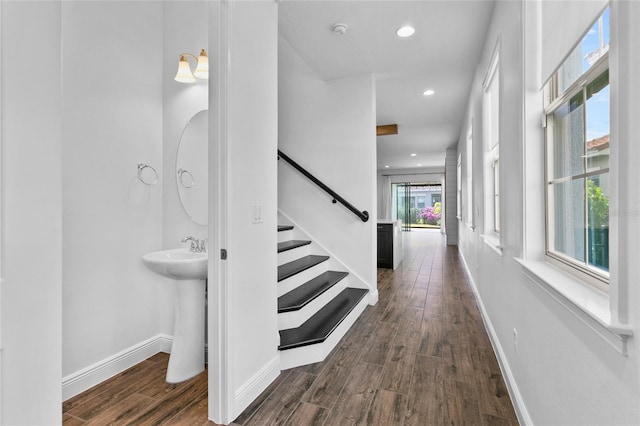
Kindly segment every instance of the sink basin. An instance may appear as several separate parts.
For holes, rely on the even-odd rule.
[[[208,253],[194,253],[185,248],[158,251],[143,255],[142,259],[146,266],[155,272],[166,277],[178,280],[196,279],[201,280],[207,278],[208,260]]]

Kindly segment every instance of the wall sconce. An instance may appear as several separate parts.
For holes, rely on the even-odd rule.
[[[191,54],[187,53],[182,53],[180,56],[179,65],[175,80],[182,83],[192,83],[196,81],[195,77],[202,79],[208,79],[209,75],[209,70],[208,57],[205,49],[202,49],[198,58]],[[189,57],[197,61],[197,65],[193,75],[192,73],[187,58]]]

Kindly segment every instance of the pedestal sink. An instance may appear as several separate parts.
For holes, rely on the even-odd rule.
[[[207,253],[198,253],[183,249],[172,249],[145,254],[142,258],[145,265],[153,271],[163,276],[174,279],[177,288],[175,303],[173,340],[166,378],[167,383],[179,383],[195,376],[204,370],[205,361],[204,356],[205,312],[205,280],[207,276],[207,269],[208,257]]]

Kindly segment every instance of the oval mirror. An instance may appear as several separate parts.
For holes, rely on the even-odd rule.
[[[176,182],[180,200],[185,211],[190,220],[200,225],[207,225],[208,221],[208,110],[202,110],[194,115],[187,123],[182,133],[179,143],[176,158]]]

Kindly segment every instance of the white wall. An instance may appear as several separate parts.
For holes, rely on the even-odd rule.
[[[365,223],[340,204],[332,204],[330,196],[282,160],[278,163],[278,207],[332,253],[339,260],[350,268],[373,289],[376,285],[375,262],[377,203],[375,115],[375,84],[372,76],[358,76],[330,81],[321,81],[286,41],[279,38],[279,149],[360,210],[366,210],[371,218]]]
[[[63,375],[69,375],[162,333],[172,334],[172,283],[148,270],[141,261],[142,254],[162,249],[163,191],[166,177],[163,173],[163,7],[161,2],[78,2],[62,3],[63,93],[63,243]],[[156,168],[160,179],[155,186],[146,186],[137,179],[137,165],[140,161]]]
[[[210,82],[210,198],[210,244],[211,250],[209,274],[209,413],[213,421],[226,423],[235,419],[280,373],[279,364],[277,318],[277,152],[278,120],[277,3],[269,0],[220,3],[211,2],[211,24],[209,37],[214,65]],[[253,223],[254,205],[261,209],[262,222]],[[220,260],[218,253],[221,248],[227,249],[228,260]]]
[[[479,295],[494,342],[512,387],[512,397],[520,410],[521,420],[539,425],[582,424],[620,425],[640,423],[640,374],[639,345],[636,338],[630,339],[625,355],[606,337],[610,332],[573,308],[571,302],[528,277],[515,258],[522,256],[533,240],[540,241],[540,220],[533,220],[534,226],[527,225],[527,241],[524,237],[523,188],[529,193],[543,181],[523,181],[523,174],[538,173],[541,166],[534,161],[541,156],[523,156],[525,138],[533,153],[542,150],[541,133],[538,129],[540,112],[532,119],[527,115],[526,128],[523,119],[523,95],[525,88],[523,73],[523,18],[521,2],[496,2],[493,19],[471,94],[468,113],[474,122],[473,175],[474,203],[479,206],[475,232],[463,223],[459,224],[459,245]],[[631,114],[639,110],[637,86],[630,76],[640,68],[640,58],[629,53],[638,48],[640,36],[634,22],[640,14],[640,5],[633,2],[613,2],[612,16],[625,17],[617,21],[627,41],[620,40],[620,54],[612,48],[612,75],[616,68],[623,70],[617,83],[612,83],[612,94],[619,92],[619,112],[623,118],[620,134],[629,136],[618,140],[625,181],[634,185],[621,184],[620,202],[627,214],[612,219],[624,230],[623,235],[636,235],[638,228],[638,207],[640,203],[636,188],[640,178],[639,168],[629,167],[628,158],[637,158],[637,120]],[[480,236],[484,222],[482,203],[482,80],[499,36],[502,40],[501,63],[502,85],[500,139],[503,252],[502,256],[487,245]],[[621,237],[621,249],[617,257],[620,271],[612,271],[612,280],[617,280],[626,295],[621,301],[634,334],[640,332],[639,284],[640,268],[637,261],[638,238]],[[527,198],[527,222],[544,214],[544,206],[533,197]],[[463,127],[458,148],[464,159],[467,129]],[[535,60],[527,63],[527,75],[536,64]],[[513,329],[518,333],[517,350],[514,344]],[[527,97],[537,92],[526,86]],[[468,207],[463,193],[463,212]],[[532,103],[540,108],[541,100]],[[630,279],[619,280],[616,275]],[[615,116],[616,106],[611,106]],[[617,297],[613,289],[611,297]]]
[[[61,152],[62,148],[60,71],[61,67],[60,27],[60,1],[44,2],[2,2],[1,38],[2,42],[2,124],[2,274],[1,325],[2,347],[0,424],[12,425],[61,424],[62,304],[61,298],[62,276],[62,211]],[[39,59],[34,64],[34,51]]]

